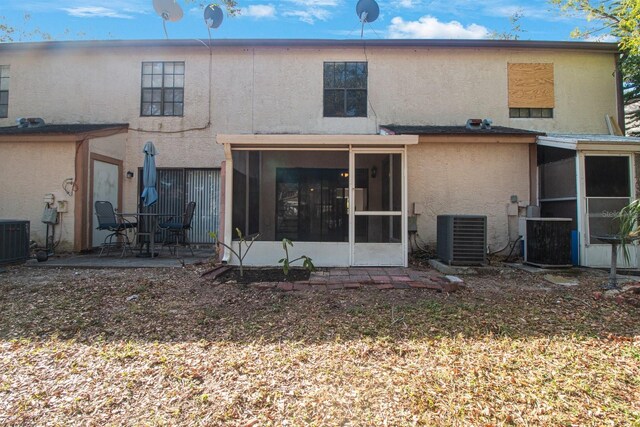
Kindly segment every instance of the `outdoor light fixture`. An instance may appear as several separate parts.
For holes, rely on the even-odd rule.
[[[130,179],[134,177],[134,172],[132,171],[127,171],[126,176],[129,180]]]
[[[376,178],[377,174],[377,167],[375,166],[374,165],[371,169],[371,178]]]

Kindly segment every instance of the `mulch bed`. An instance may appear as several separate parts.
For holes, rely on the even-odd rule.
[[[224,283],[235,283],[246,284],[266,282],[288,282],[305,281],[309,280],[310,272],[305,269],[290,269],[288,276],[285,276],[282,269],[276,268],[245,268],[242,278],[238,267],[228,271],[217,278],[217,281]]]

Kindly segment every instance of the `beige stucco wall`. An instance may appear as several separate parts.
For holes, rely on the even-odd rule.
[[[53,193],[56,200],[68,200],[68,212],[61,215],[61,223],[56,226],[55,241],[60,241],[57,252],[73,250],[74,234],[74,221],[75,197],[67,195],[62,189],[63,180],[74,177],[74,166],[75,144],[71,142],[0,142],[0,182],[4,183],[0,187],[0,219],[25,219],[31,221],[31,238],[41,245],[45,244],[46,225],[41,222],[44,205],[43,199],[46,193]]]
[[[436,237],[436,215],[451,214],[471,214],[486,215],[488,222],[487,238],[490,250],[494,251],[502,248],[507,242],[509,232],[512,240],[517,237],[518,225],[517,215],[507,215],[519,212],[517,206],[510,207],[510,197],[515,194],[524,206],[529,200],[529,145],[523,144],[438,143],[422,143],[416,146],[410,146],[407,153],[408,165],[408,199],[411,215],[414,202],[422,205],[425,211],[418,216],[418,232],[423,241],[435,247]]]
[[[126,139],[123,172],[130,170],[136,173],[135,179],[124,179],[124,210],[135,210],[137,203],[137,171],[143,160],[142,147],[148,139],[154,142],[158,150],[157,167],[219,167],[224,158],[223,148],[215,143],[215,134],[222,133],[373,134],[383,124],[462,125],[469,118],[491,118],[495,125],[562,133],[606,133],[605,114],[617,117],[614,55],[610,53],[562,50],[479,48],[366,48],[304,48],[246,47],[214,49],[209,77],[209,50],[204,46],[180,48],[89,48],[3,52],[0,64],[10,64],[9,118],[0,120],[0,126],[14,125],[17,116],[43,117],[48,123],[129,123],[131,128]],[[470,213],[482,210],[489,214],[489,241],[495,246],[506,240],[506,207],[512,194],[528,200],[528,152],[526,146],[422,144],[409,150],[409,202],[423,201],[430,211],[419,218],[420,234],[426,241],[434,240],[436,213]],[[509,119],[507,101],[507,66],[508,62],[550,62],[554,64],[556,105],[553,119]],[[369,113],[367,118],[323,118],[323,61],[366,61],[369,65]],[[185,61],[185,117],[140,117],[141,65],[142,61]],[[209,99],[211,103],[211,122],[209,127]]]
[[[109,157],[118,160],[124,160],[126,152],[127,137],[127,133],[120,133],[113,135],[104,137],[89,139],[89,152]]]
[[[221,149],[213,144],[216,133],[365,133],[375,133],[381,124],[428,124],[447,125],[464,124],[467,118],[492,118],[495,124],[554,132],[599,133],[607,131],[604,114],[616,116],[616,97],[613,54],[581,51],[449,48],[367,48],[366,53],[360,48],[214,48],[211,64],[212,126],[206,130],[172,134],[131,132],[130,154],[140,157],[139,151],[146,140],[153,139],[162,155],[157,161],[167,164],[219,165],[223,158]],[[4,52],[0,63],[11,66],[9,119],[0,119],[0,126],[12,125],[16,117],[37,116],[53,123],[127,122],[135,129],[169,131],[205,127],[208,121],[209,51],[205,46],[185,48],[125,48],[40,50],[29,52]],[[549,62],[554,64],[556,105],[554,119],[509,119],[507,103],[507,66],[508,62]],[[366,61],[369,65],[369,118],[323,118],[323,61]],[[142,61],[185,61],[185,117],[140,117],[141,65]]]

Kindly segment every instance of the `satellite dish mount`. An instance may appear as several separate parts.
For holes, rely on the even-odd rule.
[[[155,11],[162,19],[164,32],[167,39],[168,39],[168,35],[166,27],[166,21],[176,22],[183,18],[183,11],[181,7],[173,0],[153,0],[153,6]]]
[[[361,38],[363,38],[364,27],[365,23],[371,23],[375,21],[379,16],[379,6],[375,0],[359,0],[356,6],[356,12],[359,19],[362,25],[361,28]]]

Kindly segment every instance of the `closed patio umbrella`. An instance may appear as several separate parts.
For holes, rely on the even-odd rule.
[[[149,141],[144,144],[143,153],[145,154],[143,168],[143,190],[141,194],[142,204],[143,207],[150,207],[158,201],[158,194],[156,189],[157,175],[155,161],[156,149],[153,142]],[[144,221],[145,223],[142,229],[142,233],[149,233],[151,242],[147,242],[147,251],[138,255],[149,257],[158,256],[153,250],[155,238],[155,224],[156,218],[152,217],[148,221]],[[150,252],[150,245],[152,248]]]
[[[146,208],[157,202],[158,198],[158,194],[156,188],[157,174],[155,162],[155,156],[157,153],[155,146],[151,141],[147,141],[144,146],[143,151],[145,155],[143,169],[143,190],[141,196],[143,200],[143,204]]]

